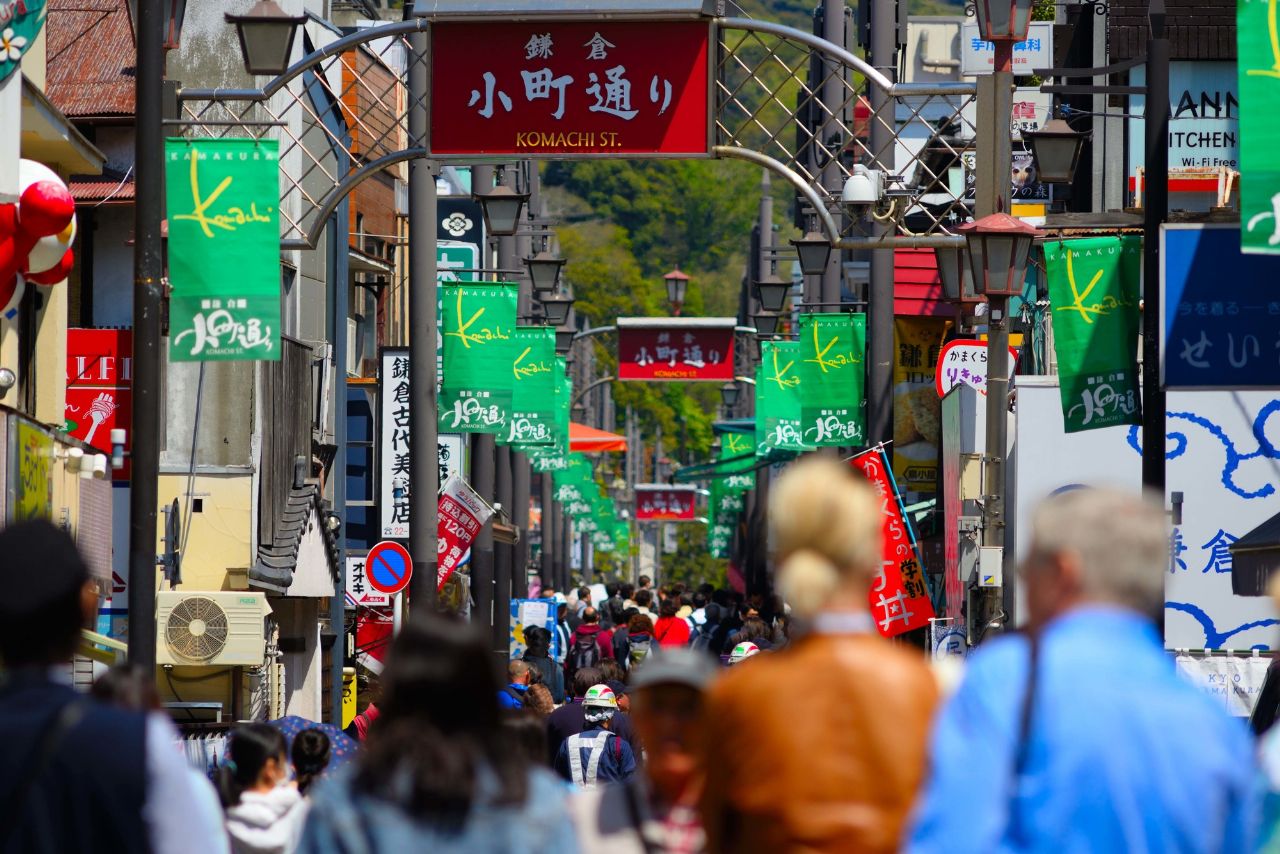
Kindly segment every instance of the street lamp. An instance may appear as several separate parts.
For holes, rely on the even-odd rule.
[[[946,301],[963,306],[980,303],[984,298],[975,291],[972,268],[964,262],[965,248],[962,243],[952,247],[935,247],[935,255],[942,285],[943,294]]]
[[[165,33],[163,46],[165,50],[172,50],[178,48],[180,43],[180,36],[186,9],[186,0],[166,0],[163,4],[167,9],[164,25]],[[136,38],[138,30],[137,10],[138,0],[129,0],[128,7],[131,23]]]
[[[472,198],[480,204],[487,231],[491,236],[513,236],[518,230],[521,212],[529,197],[529,193],[519,193],[504,183],[505,170],[504,166],[498,166],[495,186],[482,190],[473,189]]]
[[[561,326],[567,319],[569,311],[575,301],[574,297],[561,294],[550,294],[538,297],[550,326]]]
[[[540,293],[555,292],[558,286],[562,269],[567,262],[566,259],[557,257],[547,250],[544,237],[543,249],[531,257],[523,259],[528,268],[533,291]]]
[[[690,278],[677,267],[663,277],[666,286],[668,301],[675,315],[679,316],[686,297],[687,286]]]
[[[810,224],[809,230],[800,238],[791,240],[791,244],[795,247],[803,275],[822,275],[826,270],[832,249],[831,244],[827,237],[818,231]]]
[[[978,30],[982,38],[987,41],[1021,42],[1026,40],[1033,6],[1033,0],[975,0]]]
[[[733,408],[736,404],[740,395],[740,389],[736,382],[727,382],[720,388],[722,402],[726,408]]]
[[[960,226],[957,230],[966,236],[970,268],[977,292],[990,297],[1004,297],[1021,296],[1024,290],[1027,261],[1034,240],[1043,235],[1037,229],[1008,214],[999,212]]]
[[[773,312],[762,312],[753,316],[754,324],[757,335],[763,337],[769,337],[775,335],[779,326],[781,315]]]
[[[1021,134],[1030,147],[1038,180],[1048,183],[1071,184],[1083,146],[1089,134],[1075,130],[1062,118],[1054,118],[1037,131],[1025,131]]]
[[[249,74],[275,76],[281,74],[288,68],[294,39],[298,28],[306,21],[306,16],[290,16],[273,0],[260,0],[244,15],[225,14],[225,20],[237,28],[245,67]]]
[[[563,356],[567,356],[572,348],[572,344],[576,334],[576,330],[569,328],[555,328],[555,351],[557,355]]]
[[[774,272],[770,272],[765,278],[756,282],[757,297],[763,310],[769,312],[777,312],[782,310],[786,297],[792,286],[792,283],[781,279]]]

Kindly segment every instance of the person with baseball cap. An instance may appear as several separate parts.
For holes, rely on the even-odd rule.
[[[702,787],[703,771],[698,758],[702,726],[704,693],[719,671],[713,659],[692,649],[667,649],[635,669],[630,680],[633,722],[644,749],[642,771],[623,783],[589,791],[572,800],[570,807],[582,854],[693,854],[704,850],[705,838],[697,806]]]
[[[618,711],[618,705],[614,691],[606,684],[596,684],[589,688],[583,698],[584,730],[566,738],[557,753],[553,767],[562,777],[581,788],[592,789],[602,783],[626,780],[636,771],[636,760],[630,745],[618,735],[610,731],[611,722]]]

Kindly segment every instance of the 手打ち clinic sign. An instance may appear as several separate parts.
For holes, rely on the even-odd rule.
[[[618,336],[618,379],[623,380],[652,381],[708,381],[725,382],[734,380],[734,345],[735,323],[734,318],[619,318],[617,322]]]
[[[710,147],[709,66],[710,24],[704,21],[600,21],[586,22],[445,22],[432,25],[432,81],[429,150],[434,157],[498,154],[565,158],[608,155],[707,156]]]

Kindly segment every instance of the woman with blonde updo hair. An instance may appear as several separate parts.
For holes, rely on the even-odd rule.
[[[769,513],[776,549],[777,587],[797,618],[797,636],[786,650],[758,655],[729,671],[707,693],[703,742],[706,782],[701,805],[709,852],[893,852],[899,849],[906,820],[926,770],[926,739],[938,697],[933,677],[920,653],[882,639],[869,610],[869,598],[881,559],[882,513],[875,492],[853,468],[828,457],[810,456],[791,465],[771,488]]]

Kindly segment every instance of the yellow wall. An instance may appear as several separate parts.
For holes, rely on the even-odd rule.
[[[245,574],[253,559],[251,552],[251,503],[253,480],[249,475],[196,475],[191,491],[194,497],[202,498],[203,512],[191,514],[190,528],[183,553],[181,590],[194,591],[246,589]],[[186,474],[160,476],[159,489],[160,506],[167,506],[177,497],[186,524],[188,480]],[[158,515],[157,547],[164,532],[164,513]]]

